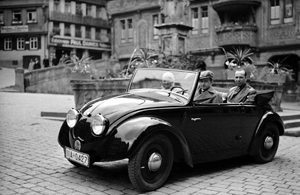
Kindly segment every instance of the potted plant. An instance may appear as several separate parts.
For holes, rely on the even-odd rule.
[[[92,67],[93,64],[91,60],[91,57],[85,57],[84,55],[80,58],[75,55],[74,55],[69,59],[62,59],[66,61],[65,62],[66,66],[70,68],[71,72],[71,79],[90,79],[95,70]]]
[[[225,75],[227,79],[234,79],[234,73],[236,69],[244,69],[247,73],[248,74],[247,77],[249,79],[255,79],[257,75],[257,71],[256,67],[253,63],[253,61],[251,57],[253,54],[252,49],[250,48],[233,48],[233,50],[226,53],[228,59],[225,63],[226,67],[227,65],[227,71],[226,69]]]
[[[285,67],[280,63],[268,62],[268,66],[264,67],[261,72],[258,79],[261,81],[269,83],[276,83],[280,85],[281,85],[284,83],[285,83],[287,77],[292,80],[291,74],[292,72],[293,71]]]

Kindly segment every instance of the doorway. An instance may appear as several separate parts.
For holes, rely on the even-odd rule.
[[[40,63],[41,62],[40,57],[41,56],[35,55],[29,55],[27,56],[23,56],[23,66],[21,66],[25,69],[28,69],[29,67],[30,60],[36,61],[35,60],[36,57]]]

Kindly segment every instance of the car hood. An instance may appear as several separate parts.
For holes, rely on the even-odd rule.
[[[132,92],[119,95],[111,96],[109,97],[96,99],[88,103],[81,108],[80,112],[85,116],[92,116],[98,114],[100,114],[108,119],[111,123],[128,113],[139,110],[147,108],[155,108],[163,107],[184,105],[187,100],[179,99],[173,94],[171,98],[168,92],[161,91],[156,91]]]

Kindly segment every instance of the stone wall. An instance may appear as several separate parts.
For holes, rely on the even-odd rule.
[[[70,76],[71,72],[70,69],[69,69],[64,66],[56,66],[52,67],[29,71],[24,73],[24,92],[41,93],[62,94],[73,94],[72,88],[70,84]]]

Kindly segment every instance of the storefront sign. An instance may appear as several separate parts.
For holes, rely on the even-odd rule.
[[[67,39],[52,37],[51,40],[52,43],[68,45],[79,46],[89,47],[98,48],[110,48],[110,45],[107,44],[94,41],[79,40],[75,39]]]
[[[28,32],[28,25],[20,25],[18,26],[1,26],[1,33],[6,33],[21,32]]]

